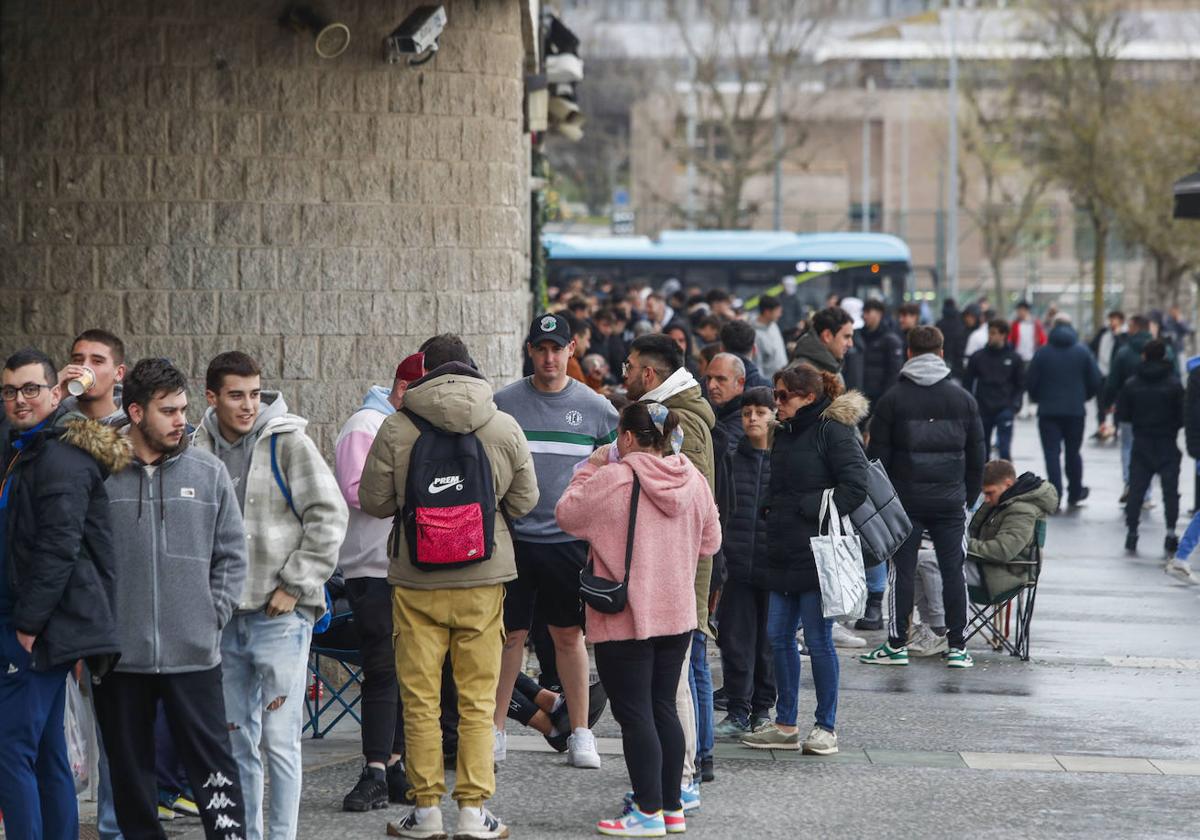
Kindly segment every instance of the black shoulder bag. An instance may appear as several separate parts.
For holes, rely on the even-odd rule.
[[[634,473],[631,497],[625,558],[625,572],[623,581],[618,582],[594,575],[594,562],[590,558],[586,567],[580,571],[580,594],[585,603],[596,611],[607,614],[616,614],[621,612],[627,607],[629,578],[633,551],[638,503],[640,496],[640,482],[638,476]]]

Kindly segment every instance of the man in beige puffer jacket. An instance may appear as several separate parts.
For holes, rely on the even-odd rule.
[[[489,383],[472,367],[465,345],[455,336],[438,336],[424,344],[426,376],[408,386],[403,406],[440,429],[462,434],[473,433],[483,445],[491,466],[496,499],[493,550],[487,561],[455,569],[424,571],[413,565],[401,523],[394,526],[389,542],[389,581],[393,586],[393,613],[397,670],[403,707],[407,771],[416,808],[388,829],[393,836],[420,838],[442,833],[441,798],[446,792],[439,721],[443,662],[450,652],[460,711],[456,785],[453,795],[460,809],[457,833],[475,837],[507,837],[504,825],[483,806],[495,791],[492,724],[503,642],[502,612],[505,582],[517,577],[513,547],[505,517],[519,518],[534,509],[539,495],[533,463],[523,432],[514,419],[496,408]],[[386,418],[368,454],[359,489],[360,509],[377,517],[392,517],[404,509],[410,456],[420,433],[406,413],[399,412]]]

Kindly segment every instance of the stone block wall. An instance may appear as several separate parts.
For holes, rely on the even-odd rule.
[[[524,61],[522,0],[447,0],[448,22],[437,58],[422,67],[384,64],[380,42],[418,2],[379,0],[329,0],[315,5],[352,30],[350,49],[331,61],[316,56],[311,35],[283,30],[276,22],[284,0],[2,0],[0,21],[0,353],[31,343],[63,361],[73,334],[98,326],[124,336],[131,356],[169,355],[199,383],[212,355],[239,348],[262,360],[266,386],[281,388],[291,408],[311,419],[310,432],[328,454],[339,424],[358,405],[367,384],[389,382],[396,363],[432,333],[462,333],[484,372],[498,384],[520,375],[520,344],[528,319],[528,147],[521,129]],[[193,389],[192,421],[199,417],[203,390]]]

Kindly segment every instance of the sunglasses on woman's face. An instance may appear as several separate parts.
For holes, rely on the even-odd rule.
[[[777,404],[781,404],[786,402],[795,395],[794,393],[786,390],[774,390],[774,398]]]

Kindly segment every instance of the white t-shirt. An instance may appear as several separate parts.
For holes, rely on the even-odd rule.
[[[1018,331],[1017,341],[1015,349],[1020,357],[1027,363],[1032,360],[1034,354],[1036,349],[1036,326],[1031,319],[1023,321],[1019,321],[1020,327]]]

